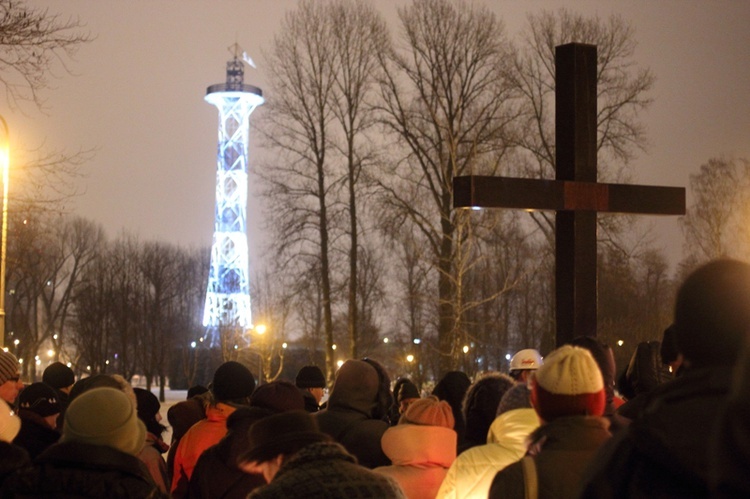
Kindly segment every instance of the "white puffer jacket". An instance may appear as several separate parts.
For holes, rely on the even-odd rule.
[[[439,490],[437,498],[452,499],[486,498],[496,473],[507,466],[521,459],[526,453],[526,438],[541,424],[534,409],[523,408],[508,411],[497,417],[490,427],[488,434],[488,443],[485,445],[473,447],[460,454],[451,466]]]

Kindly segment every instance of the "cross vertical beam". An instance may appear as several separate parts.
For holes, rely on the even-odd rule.
[[[597,182],[597,91],[596,87],[597,53],[595,45],[568,44],[556,47],[555,59],[556,75],[555,105],[556,167],[556,181],[566,181]],[[580,335],[596,336],[597,326],[597,252],[596,246],[597,215],[595,211],[556,211],[556,300],[557,346],[561,345]]]

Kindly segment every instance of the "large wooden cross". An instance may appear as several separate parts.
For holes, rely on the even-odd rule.
[[[514,208],[530,210],[556,210],[555,286],[556,290],[556,340],[558,347],[577,336],[597,336],[597,212],[678,215],[685,213],[685,188],[597,183],[597,46],[574,43],[556,47],[555,61],[556,73],[556,109],[556,180],[471,176],[454,177],[454,208]]]

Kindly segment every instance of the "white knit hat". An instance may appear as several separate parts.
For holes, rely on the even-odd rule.
[[[21,424],[20,419],[15,414],[4,400],[0,398],[0,441],[11,442],[19,432]]]
[[[549,421],[557,417],[572,415],[602,415],[606,401],[603,378],[600,369],[588,350],[574,346],[566,345],[548,354],[544,363],[535,373],[532,394],[532,403],[542,419]]]

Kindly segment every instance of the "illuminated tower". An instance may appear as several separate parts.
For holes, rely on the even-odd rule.
[[[239,48],[235,43],[233,59],[227,63],[226,83],[208,86],[205,100],[218,108],[219,114],[215,222],[203,323],[207,330],[207,339],[211,347],[219,347],[219,328],[223,326],[249,328],[252,324],[248,274],[248,245],[246,220],[248,180],[247,167],[248,119],[253,110],[264,102],[261,89],[244,83],[244,71],[243,62],[238,56]]]

